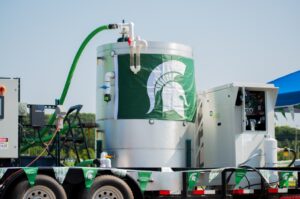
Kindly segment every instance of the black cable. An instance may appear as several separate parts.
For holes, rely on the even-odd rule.
[[[227,178],[226,183],[227,184],[228,184],[233,174],[234,173],[237,171],[232,171]],[[247,176],[246,177],[246,173],[245,176],[244,176],[248,184],[248,186],[250,186],[250,182]],[[245,187],[244,186],[244,188],[245,188]]]
[[[290,167],[295,163],[296,159],[296,152],[292,149],[286,149],[293,153],[293,157],[292,162],[286,167]]]
[[[235,171],[231,171],[231,172],[227,178],[226,183],[227,185],[229,183],[232,176]]]
[[[242,188],[242,189],[249,188],[253,186],[261,185],[261,183],[256,183],[254,184],[249,184],[249,185]],[[273,182],[269,182],[269,184],[279,183],[278,182],[280,181],[275,181]]]
[[[261,173],[260,171],[253,167],[246,165],[242,165],[239,167],[244,168],[250,169],[256,172],[263,180],[267,185],[269,184]]]
[[[263,190],[261,193],[260,198],[264,198],[264,197],[263,193],[267,193],[265,192],[270,186],[270,185],[261,173],[260,171],[253,167],[246,165],[242,165],[239,167],[243,168],[250,169],[254,171],[261,177],[262,181],[262,183],[257,184],[262,186],[262,190]]]
[[[37,130],[39,140],[43,148],[45,148],[48,154],[49,155],[54,159],[56,159],[54,155],[49,151],[48,147],[46,147],[46,145],[42,140],[42,138],[39,130]]]
[[[244,176],[248,184],[249,189],[250,187],[250,182],[246,174],[244,175],[246,176]]]

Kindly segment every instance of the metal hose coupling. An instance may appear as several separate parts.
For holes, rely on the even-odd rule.
[[[118,29],[118,24],[109,24],[108,27],[110,29]]]

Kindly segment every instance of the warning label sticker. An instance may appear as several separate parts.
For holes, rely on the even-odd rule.
[[[8,138],[0,138],[0,150],[4,150],[8,149]]]
[[[0,143],[0,150],[4,150],[8,149],[8,143]]]

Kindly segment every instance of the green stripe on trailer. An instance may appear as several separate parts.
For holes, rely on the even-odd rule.
[[[23,170],[25,173],[28,179],[29,184],[32,186],[36,185],[35,184],[35,182],[38,170],[38,167],[24,167]]]
[[[85,181],[85,187],[88,189],[90,189],[98,172],[98,168],[94,168],[84,167],[82,168],[83,172]]]
[[[197,183],[199,179],[200,173],[201,172],[189,172],[187,173],[188,185],[188,190],[190,191],[194,190]]]
[[[247,172],[247,170],[245,169],[237,169],[235,172],[235,182],[237,186],[242,180],[245,176]]]
[[[282,188],[288,188],[289,186],[289,180],[292,176],[293,178],[293,172],[289,172],[287,171],[285,172],[279,172],[279,187]]]
[[[153,172],[141,171],[139,172],[138,173],[138,179],[139,185],[141,189],[144,192],[145,191],[147,186],[150,181],[152,173]]]

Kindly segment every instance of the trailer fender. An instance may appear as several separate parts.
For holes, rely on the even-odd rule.
[[[90,189],[82,189],[80,194],[79,192],[79,199],[93,199],[96,197],[94,196],[111,198],[122,199],[134,199],[134,195],[133,192],[127,183],[122,179],[113,175],[101,175],[97,177],[96,177]]]
[[[11,198],[15,199],[16,198],[39,198],[60,199],[67,199],[67,196],[64,189],[56,180],[49,176],[45,175],[37,175],[35,185],[33,186],[30,185],[27,179],[22,179],[24,180],[19,181],[13,189],[13,191],[11,194]]]
[[[124,179],[124,181],[128,184],[132,191],[134,195],[134,199],[135,198],[143,199],[144,197],[142,192],[139,186],[137,181],[132,178],[131,176],[127,175],[126,176]]]
[[[3,177],[3,179],[6,179],[0,184],[2,184],[1,191],[1,195],[0,193],[1,199],[7,199],[11,192],[12,187],[14,187],[17,183],[23,179],[26,179],[26,175],[23,170],[19,170],[11,169],[13,170],[9,170]]]
[[[134,195],[134,198],[137,199],[143,199],[144,197],[141,189],[138,183],[132,176],[128,175],[128,171],[127,173],[126,170],[120,169],[113,169],[111,170],[104,170],[100,172],[100,175],[113,175],[124,180],[128,185],[131,189]]]

